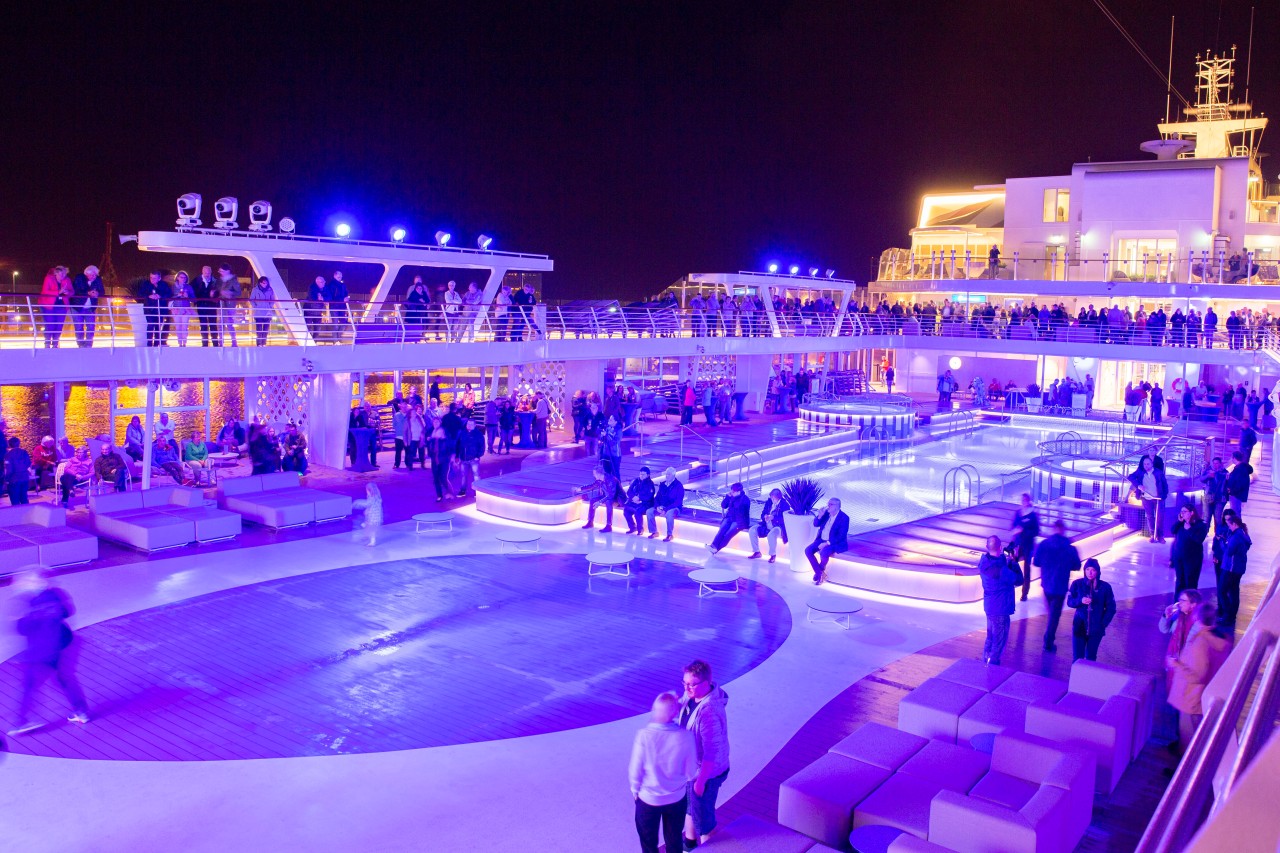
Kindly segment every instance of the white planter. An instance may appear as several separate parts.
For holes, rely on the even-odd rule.
[[[816,534],[816,529],[813,525],[814,516],[810,514],[800,515],[786,511],[783,515],[783,524],[787,534],[788,542],[787,546],[791,570],[798,572],[811,572],[812,569],[803,550],[813,541]]]
[[[1041,411],[1042,403],[1042,398],[1033,398],[1029,397],[1025,399],[1028,413],[1037,413]]]

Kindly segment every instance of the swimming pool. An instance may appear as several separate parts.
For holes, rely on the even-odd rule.
[[[1062,430],[994,425],[944,439],[897,449],[886,458],[860,460],[853,454],[835,455],[766,475],[762,493],[800,475],[816,480],[824,490],[824,500],[837,496],[850,517],[850,533],[863,532],[925,518],[957,507],[944,507],[943,481],[948,471],[962,464],[972,465],[982,482],[973,489],[985,500],[999,500],[1003,475],[1009,475],[1027,466],[1040,454],[1037,443],[1057,438]],[[1007,480],[1005,499],[1013,500],[1029,486],[1030,474]],[[1102,435],[1082,422],[1074,430],[1084,438]],[[963,506],[968,504],[963,481],[960,489]]]

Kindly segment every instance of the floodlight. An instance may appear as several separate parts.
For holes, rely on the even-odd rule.
[[[767,267],[767,271],[772,274],[778,272],[779,266],[776,262],[770,262]]]
[[[819,268],[815,267],[809,269],[809,277],[817,277],[819,273]]]
[[[406,229],[400,226],[396,226],[391,229],[390,235],[392,242],[401,243],[406,239],[407,233]]]
[[[476,243],[478,248],[482,251],[487,251],[493,241],[493,237],[485,234],[480,234],[477,238]]]
[[[444,247],[448,245],[452,235],[448,231],[440,230],[435,233],[435,240],[440,247]]]
[[[215,203],[215,228],[227,230],[233,230],[238,228],[238,199],[234,197],[221,197]]]
[[[272,207],[270,202],[263,200],[252,202],[249,208],[249,217],[250,223],[248,227],[250,231],[271,231]]]
[[[200,219],[202,200],[201,195],[196,193],[185,193],[177,199],[178,218],[176,223],[179,228],[190,228],[199,227],[202,223]]]
[[[793,276],[798,274],[800,270],[800,266],[794,264],[789,267],[789,274]]]
[[[339,222],[335,228],[335,233],[337,237],[344,239],[350,236],[351,232],[351,226],[345,222]]]
[[[296,227],[295,221],[289,217],[285,217],[280,220],[279,224],[280,232],[288,234],[293,234]]]
[[[830,279],[834,278],[836,270],[832,269],[826,269],[825,274],[826,278]]]

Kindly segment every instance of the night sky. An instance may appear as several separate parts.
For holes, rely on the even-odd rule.
[[[1090,0],[1021,0],[1017,2],[694,2],[681,3],[404,4],[169,3],[148,12],[142,4],[28,4],[6,10],[0,124],[5,167],[0,209],[0,282],[6,291],[15,263],[29,285],[54,261],[78,269],[101,258],[105,220],[125,231],[172,228],[176,195],[202,192],[210,223],[214,198],[238,195],[244,225],[249,201],[266,198],[305,233],[320,233],[334,212],[349,213],[365,237],[383,238],[396,222],[422,242],[442,226],[467,246],[480,231],[496,235],[495,248],[551,254],[558,268],[545,282],[550,298],[653,294],[685,273],[762,269],[769,259],[830,268],[863,282],[882,248],[906,245],[920,193],[1025,175],[1063,173],[1083,159],[1135,159],[1164,113],[1165,87]],[[1173,81],[1191,100],[1194,53],[1239,44],[1242,73],[1250,3],[1110,0],[1109,7],[1162,69],[1167,61],[1169,15],[1178,15]],[[1280,3],[1257,3],[1251,95],[1258,109],[1280,111]],[[129,246],[115,253],[120,273],[141,272],[149,261]],[[1268,157],[1263,170],[1272,182],[1280,163]]]

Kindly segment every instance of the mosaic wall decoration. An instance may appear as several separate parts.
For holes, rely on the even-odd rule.
[[[551,409],[550,426],[557,429],[563,427],[569,402],[567,398],[565,365],[563,361],[531,362],[515,369],[520,376],[516,386],[517,393],[522,396],[541,391],[548,400]]]
[[[688,360],[689,375],[688,379],[696,384],[716,382],[726,379],[736,381],[737,355],[700,355]]]
[[[309,425],[309,411],[310,389],[314,376],[287,375],[262,377],[248,381],[253,383],[251,416],[260,416],[267,424],[282,424],[291,420],[298,424],[300,432],[307,433]]]

